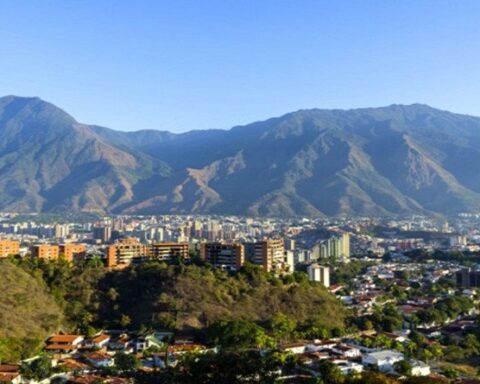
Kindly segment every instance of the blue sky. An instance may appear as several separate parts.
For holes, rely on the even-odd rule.
[[[81,122],[98,124],[121,130],[163,129],[179,132],[193,129],[224,128],[260,120],[304,108],[348,108],[419,102],[458,112],[480,115],[480,0],[434,0],[271,1],[253,0],[223,1],[71,0],[0,0],[0,95],[38,96],[63,108]]]

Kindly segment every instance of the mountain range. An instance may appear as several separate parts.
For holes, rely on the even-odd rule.
[[[480,118],[443,111],[420,104],[346,110],[302,110],[264,121],[225,130],[196,130],[179,134],[154,130],[124,132],[98,126],[82,124],[61,109],[38,98],[8,96],[0,98],[0,211],[47,212],[78,211],[125,214],[198,213],[279,216],[329,216],[421,214],[450,214],[480,210]]]

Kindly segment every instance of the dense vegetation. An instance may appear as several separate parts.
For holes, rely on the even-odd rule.
[[[61,310],[47,291],[45,284],[40,280],[33,277],[7,260],[1,260],[0,265],[0,293],[0,362],[9,361],[15,361],[37,351],[46,336],[51,332],[57,329],[62,319]]]
[[[1,351],[3,359],[10,360],[33,353],[42,339],[61,325],[64,330],[92,334],[97,329],[107,327],[143,330],[156,328],[194,331],[208,343],[226,345],[235,340],[241,340],[245,347],[249,347],[287,340],[296,337],[328,337],[331,333],[340,334],[343,330],[345,313],[342,305],[320,284],[309,282],[304,273],[297,273],[282,279],[265,272],[261,268],[249,265],[235,275],[230,275],[226,272],[195,265],[169,265],[162,263],[148,263],[106,273],[98,259],[75,265],[64,260],[46,261],[26,258],[4,261],[0,266],[3,277],[0,286],[6,294],[0,300],[0,334],[2,338]],[[27,342],[26,338],[34,338],[33,342]],[[21,340],[21,351],[16,340]]]
[[[128,317],[134,326],[147,325],[157,327],[182,329],[189,328],[198,329],[207,327],[217,321],[228,319],[239,319],[265,323],[271,320],[275,314],[281,313],[299,323],[310,321],[322,326],[331,328],[343,326],[343,309],[321,284],[311,283],[307,280],[305,274],[298,273],[283,281],[255,266],[247,266],[238,274],[231,276],[223,271],[192,265],[186,266],[180,265],[174,266],[156,263],[149,263],[108,274],[101,282],[101,290],[103,297],[98,315],[102,321],[115,325],[120,319]]]
[[[405,253],[405,255],[409,257],[413,260],[417,262],[423,262],[431,260],[437,260],[457,262],[463,265],[468,266],[473,266],[476,264],[480,263],[480,252],[460,251],[454,250],[444,251],[438,250],[432,251],[428,251],[419,249],[411,251]]]

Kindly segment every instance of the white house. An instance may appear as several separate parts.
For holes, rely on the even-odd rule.
[[[340,369],[342,373],[347,374],[355,372],[359,373],[363,371],[363,366],[360,364],[346,360],[333,360],[332,362]]]
[[[337,344],[335,341],[329,340],[324,341],[316,340],[313,342],[311,342],[305,345],[305,351],[308,352],[316,352],[321,351],[327,349],[331,349]]]
[[[85,342],[85,346],[93,348],[99,348],[101,349],[106,347],[109,342],[111,338],[109,335],[103,334],[99,334],[92,338],[93,339],[88,340]]]
[[[361,356],[361,352],[359,348],[353,346],[342,344],[337,344],[331,349],[335,352],[349,358],[354,358],[359,357]]]
[[[294,354],[300,354],[305,352],[305,343],[300,342],[298,343],[293,343],[283,344],[282,346],[282,350],[286,352],[290,352]]]
[[[386,372],[394,371],[393,370],[394,363],[404,360],[404,355],[398,351],[390,350],[383,350],[381,351],[368,353],[362,357],[362,364],[364,365],[377,367],[379,371]]]
[[[431,371],[430,366],[423,362],[418,360],[413,360],[412,363],[411,375],[414,376],[427,376],[431,374]]]
[[[105,353],[97,352],[92,352],[87,356],[86,360],[92,365],[97,368],[110,367],[114,365],[114,358],[111,356]]]

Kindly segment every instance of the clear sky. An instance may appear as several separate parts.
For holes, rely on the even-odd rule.
[[[325,0],[271,0],[202,1],[160,0],[0,0],[0,95],[38,96],[63,108],[80,121],[123,130],[164,129],[179,132],[194,129],[225,128],[279,115],[302,108],[345,108],[419,102],[458,112],[480,115],[480,0]]]

